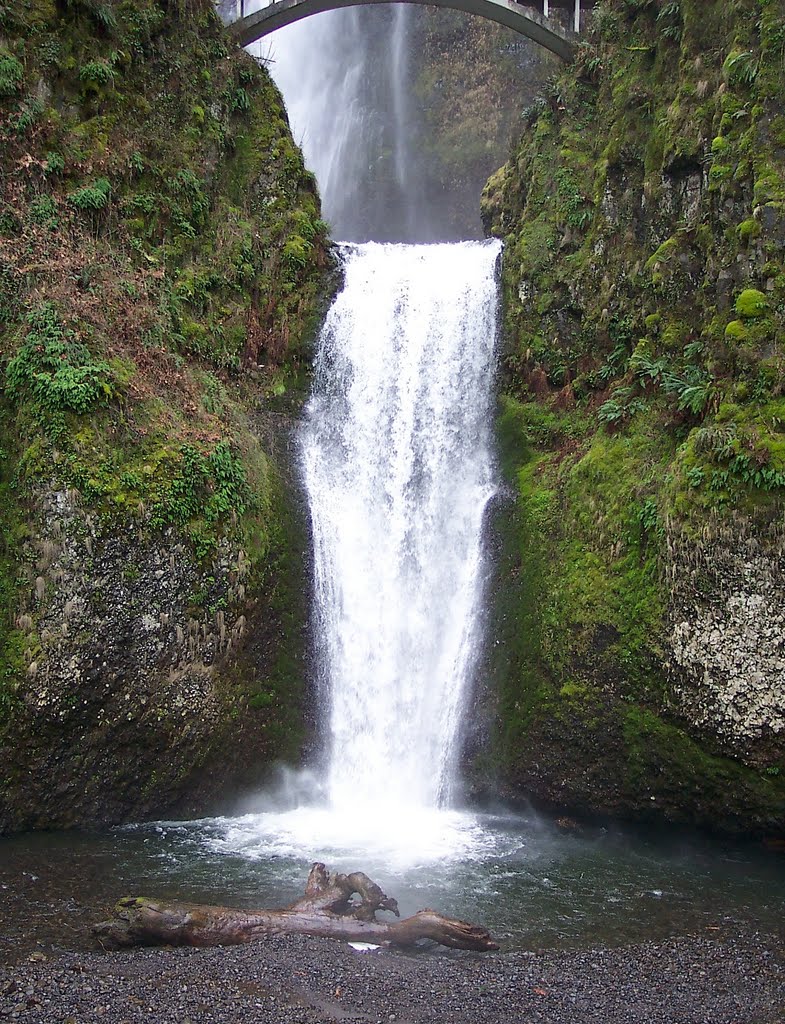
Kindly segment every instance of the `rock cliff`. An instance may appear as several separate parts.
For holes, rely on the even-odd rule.
[[[229,43],[208,0],[37,1],[0,6],[0,478],[0,830],[112,822],[169,812],[199,812],[220,795],[254,782],[275,757],[299,755],[307,728],[302,704],[307,613],[306,527],[292,486],[290,408],[296,408],[330,262],[316,189],[290,134],[282,102],[265,69]]]
[[[785,483],[783,332],[785,325],[785,129],[782,66],[785,8],[777,1],[605,0],[597,8],[593,33],[579,45],[575,63],[555,76],[541,101],[525,113],[526,129],[510,160],[488,183],[482,200],[486,229],[504,238],[505,343],[499,425],[510,496],[497,521],[503,568],[497,581],[496,624],[499,641],[490,661],[500,687],[497,761],[509,783],[551,801],[584,808],[726,828],[785,829],[785,640],[781,609],[785,579],[782,536]]]

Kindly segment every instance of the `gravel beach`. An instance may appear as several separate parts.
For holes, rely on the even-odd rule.
[[[299,937],[271,938],[251,945],[213,949],[142,949],[110,953],[33,954],[16,964],[0,968],[0,1019],[78,1024],[163,1021],[180,1024],[218,1022],[296,1024],[341,1021],[351,1024],[406,1024],[439,1021],[461,1024],[540,1024],[637,1024],[781,1024],[785,1019],[785,973],[781,943],[776,936],[751,933],[687,937],[620,948],[483,955],[430,951],[408,954],[384,949],[361,953],[340,942]]]

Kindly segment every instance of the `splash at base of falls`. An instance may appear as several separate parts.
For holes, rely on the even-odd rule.
[[[199,824],[204,830],[204,844],[211,853],[238,855],[251,860],[274,858],[292,858],[304,861],[319,860],[343,870],[363,869],[370,873],[405,872],[435,864],[464,863],[481,860],[499,852],[499,838],[484,826],[478,817],[468,812],[410,807],[380,807],[375,812],[363,806],[341,810],[301,806],[287,812],[271,812],[205,820]]]
[[[445,865],[476,862],[520,848],[522,838],[516,834],[514,841],[499,838],[498,816],[478,814],[468,809],[425,807],[406,800],[398,802],[388,796],[373,804],[357,801],[341,804],[330,800],[324,778],[312,770],[280,767],[266,790],[246,799],[231,816],[210,817],[191,822],[159,824],[185,828],[212,854],[242,857],[254,862],[278,857],[306,864],[318,859],[343,870],[373,869],[379,872],[405,873],[439,863]]]

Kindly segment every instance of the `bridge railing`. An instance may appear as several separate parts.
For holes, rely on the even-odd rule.
[[[275,2],[275,0],[214,0],[217,11],[223,22],[228,25],[233,23]]]

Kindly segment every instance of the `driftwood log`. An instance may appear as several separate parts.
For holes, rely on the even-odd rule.
[[[400,918],[397,902],[388,896],[363,872],[331,875],[322,863],[315,863],[310,871],[303,897],[289,907],[279,910],[246,911],[222,907],[156,901],[144,898],[124,898],[115,906],[112,919],[94,926],[93,933],[102,945],[114,948],[141,945],[209,946],[241,944],[271,935],[298,934],[336,938],[382,945],[412,946],[423,939],[449,947],[478,951],[490,951],[500,948],[486,929],[441,915],[431,910],[422,910],[404,920],[376,921],[377,911],[387,911]]]

